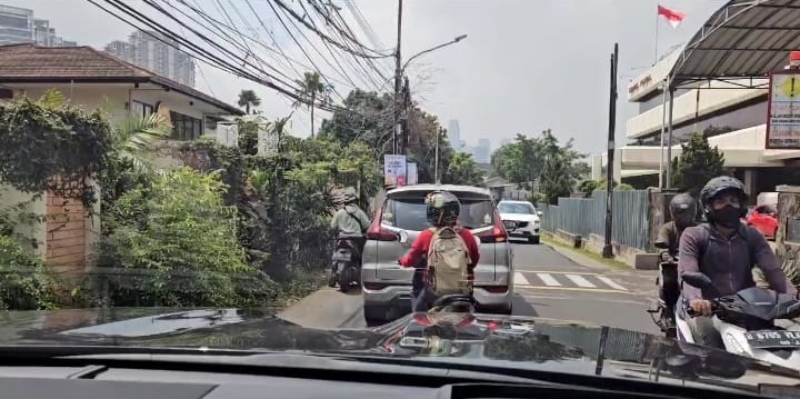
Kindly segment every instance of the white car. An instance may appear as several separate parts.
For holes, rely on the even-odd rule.
[[[533,204],[527,201],[520,201],[504,200],[499,202],[497,208],[503,221],[512,221],[517,222],[517,228],[509,232],[509,238],[525,238],[529,243],[538,244],[540,240],[540,220],[541,212],[537,210]]]

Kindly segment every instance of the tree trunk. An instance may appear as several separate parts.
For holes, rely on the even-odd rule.
[[[250,114],[250,104],[249,102],[245,104],[246,110],[246,114]]]

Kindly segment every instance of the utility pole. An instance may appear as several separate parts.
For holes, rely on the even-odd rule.
[[[411,102],[409,80],[407,76],[404,76],[403,80],[404,80],[401,98],[402,96],[401,129],[401,148],[400,153],[406,155],[407,160],[408,160],[410,149],[410,138],[409,121],[411,117]]]
[[[615,138],[616,104],[618,95],[617,90],[617,78],[619,57],[618,48],[618,43],[615,43],[613,53],[610,59],[610,85],[609,108],[608,142],[607,159],[606,187],[607,195],[604,245],[602,253],[603,258],[613,258],[612,237],[613,205],[613,190]]]
[[[399,153],[400,144],[401,128],[400,122],[401,108],[402,73],[401,43],[402,21],[402,12],[403,0],[398,0],[397,34],[397,42],[395,56],[396,69],[395,74],[394,101],[394,121],[392,143],[392,153],[396,154]]]

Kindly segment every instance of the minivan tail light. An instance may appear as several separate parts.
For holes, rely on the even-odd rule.
[[[381,223],[383,211],[381,208],[376,213],[372,224],[368,230],[366,236],[367,240],[384,241],[394,241],[398,240],[397,234],[390,230],[382,228]]]
[[[494,226],[490,229],[482,232],[477,235],[482,243],[490,243],[503,242],[507,241],[508,236],[506,231],[502,224],[502,222],[499,213],[495,210],[494,217]]]

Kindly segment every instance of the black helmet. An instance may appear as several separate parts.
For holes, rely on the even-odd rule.
[[[687,193],[679,193],[670,199],[669,207],[670,215],[675,222],[681,225],[687,225],[697,217],[697,203],[691,195]]]
[[[457,221],[460,215],[461,205],[457,197],[451,193],[446,191],[435,191],[428,194],[425,199],[426,208],[428,221],[434,226],[439,226],[454,225]]]
[[[733,177],[727,176],[721,176],[710,179],[700,192],[700,204],[704,213],[709,221],[713,223],[714,221],[713,209],[710,204],[717,197],[723,193],[735,193],[739,198],[742,205],[740,209],[740,217],[744,217],[747,213],[747,208],[743,205],[747,199],[747,195],[745,191],[744,184],[739,180]]]

